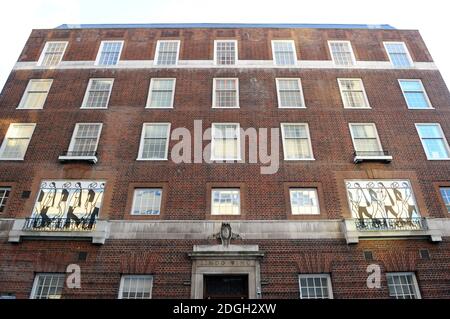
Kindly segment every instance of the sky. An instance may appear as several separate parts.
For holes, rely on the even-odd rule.
[[[21,52],[32,29],[53,28],[62,24],[107,23],[309,23],[378,24],[389,24],[399,29],[415,29],[419,30],[429,49],[447,84],[450,84],[450,61],[449,57],[450,45],[448,38],[449,25],[445,25],[448,15],[450,4],[442,0],[379,0],[375,1],[355,0],[338,1],[334,0],[208,0],[74,0],[67,1],[58,0],[15,0],[11,1],[3,1],[0,13],[0,36],[2,40],[0,66],[0,88],[2,88]]]

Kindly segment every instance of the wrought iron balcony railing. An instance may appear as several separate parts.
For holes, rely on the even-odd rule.
[[[69,218],[52,218],[44,219],[40,217],[36,218],[26,218],[23,230],[32,231],[54,231],[58,232],[63,231],[94,231],[96,223],[96,218],[79,218],[78,220]]]
[[[71,161],[88,161],[94,163],[98,162],[97,161],[97,152],[95,151],[67,151],[65,152],[59,156],[59,160],[62,162]]]
[[[362,219],[355,219],[356,228],[360,231],[383,231],[388,230],[392,231],[415,230],[425,230],[426,226],[423,218],[406,218],[405,219],[399,218],[384,218]]]
[[[357,163],[364,161],[379,161],[388,162],[392,161],[392,157],[389,153],[388,151],[355,151],[354,154],[354,162]]]

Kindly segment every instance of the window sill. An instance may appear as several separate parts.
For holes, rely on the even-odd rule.
[[[97,156],[59,156],[58,159],[61,163],[72,162],[72,161],[77,162],[85,162],[83,161],[89,162],[95,164],[99,161],[98,160]]]
[[[108,221],[97,220],[95,228],[91,231],[50,231],[28,230],[23,230],[26,223],[26,219],[16,219],[9,233],[8,240],[11,243],[18,243],[27,238],[35,240],[37,239],[46,240],[74,240],[78,239],[82,240],[91,239],[93,244],[104,244],[106,239],[109,237],[110,227]]]
[[[388,155],[386,156],[355,156],[354,158],[354,162],[355,164],[363,162],[381,162],[390,163],[393,159],[393,157]]]

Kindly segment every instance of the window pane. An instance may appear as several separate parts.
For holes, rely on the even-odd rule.
[[[34,293],[32,297],[35,299],[60,299],[62,295],[62,291],[64,286],[65,276],[64,274],[37,274],[35,281]]]
[[[223,189],[217,190],[217,189],[212,191],[212,210],[211,215],[240,215],[240,193],[239,189]]]
[[[340,65],[347,66],[352,65],[355,63],[353,61],[352,50],[349,42],[330,42],[331,53],[333,57],[335,64]]]
[[[391,59],[393,65],[399,67],[407,67],[411,66],[411,64],[406,51],[405,46],[401,43],[385,43],[386,47],[386,48]]]
[[[420,136],[423,138],[442,138],[442,135],[438,125],[431,124],[429,125],[419,125],[417,126],[419,131]]]
[[[445,143],[443,139],[424,139],[423,142],[424,142],[427,153],[430,159],[446,159],[450,157],[450,155],[448,151]]]
[[[377,136],[376,130],[374,125],[353,125],[352,123],[351,127],[353,132],[353,136],[356,138],[376,138]]]
[[[155,124],[153,125],[145,125],[144,128],[143,144],[141,158],[146,159],[166,159],[167,157],[166,152],[169,135],[169,124]]]
[[[443,200],[448,212],[450,213],[450,188],[444,187],[446,188],[441,188],[440,190]]]
[[[112,80],[107,80],[91,79],[88,87],[87,98],[84,107],[91,108],[107,108],[113,82]]]
[[[280,41],[273,41],[272,43],[273,45],[275,64],[280,65],[293,65],[296,63],[295,58],[295,50],[294,46],[292,42]]]
[[[1,147],[2,153],[1,151],[0,157],[6,159],[22,159],[25,155],[28,146],[34,130],[35,125],[27,124],[11,124],[8,129],[5,139],[4,139]]]
[[[158,42],[159,46],[158,49],[157,64],[160,65],[175,65],[177,61],[178,50],[178,46],[179,42],[173,41],[160,41]]]
[[[94,124],[77,124],[76,133],[73,142],[69,151],[76,153],[81,156],[84,155],[91,155],[87,153],[95,152],[97,148],[98,141],[99,135],[101,128],[101,124],[96,123]]]
[[[319,214],[319,208],[317,194],[317,190],[313,189],[291,189],[290,192],[291,208],[292,214],[296,215],[301,214]]]
[[[66,42],[47,42],[46,47],[42,61],[41,65],[46,66],[55,66],[59,64],[63,56],[66,46]]]
[[[389,297],[396,299],[418,299],[419,295],[413,279],[414,274],[408,273],[400,274],[387,274],[389,293]]]
[[[145,275],[137,276],[127,275],[129,276],[123,276],[122,281],[121,293],[119,297],[121,299],[151,299],[152,286],[153,282],[153,277]]]
[[[3,213],[11,190],[11,188],[7,188],[3,187],[5,188],[0,188],[0,213]]]
[[[340,79],[339,81],[341,92],[344,102],[345,107],[365,108],[369,107],[369,106],[364,93],[364,88],[361,80],[357,79],[354,80],[350,79]]]
[[[329,286],[328,282],[330,279],[328,275],[323,275],[317,274],[319,275],[299,275],[299,281],[300,299],[329,299],[330,297]]]
[[[173,89],[175,81],[174,79],[152,79],[150,97],[150,107],[173,107]]]
[[[160,215],[160,210],[162,193],[162,189],[136,189],[134,193],[134,199],[132,215]]]
[[[118,63],[122,46],[122,42],[102,42],[102,44],[100,56],[98,63],[100,65],[115,65]]]
[[[280,103],[280,107],[303,107],[302,95],[298,79],[293,79],[291,80],[277,80],[278,87],[278,91]]]
[[[220,41],[222,42],[217,41],[216,44],[216,63],[219,65],[232,65],[236,63],[236,43],[233,41]]]

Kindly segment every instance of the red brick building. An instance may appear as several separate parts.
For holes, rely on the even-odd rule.
[[[65,25],[51,30],[33,30],[0,96],[0,296],[8,298],[339,298],[450,298],[450,148],[450,94],[418,31],[395,29],[386,25],[212,25]],[[79,268],[79,284],[70,276]],[[256,141],[247,136],[254,129]]]

